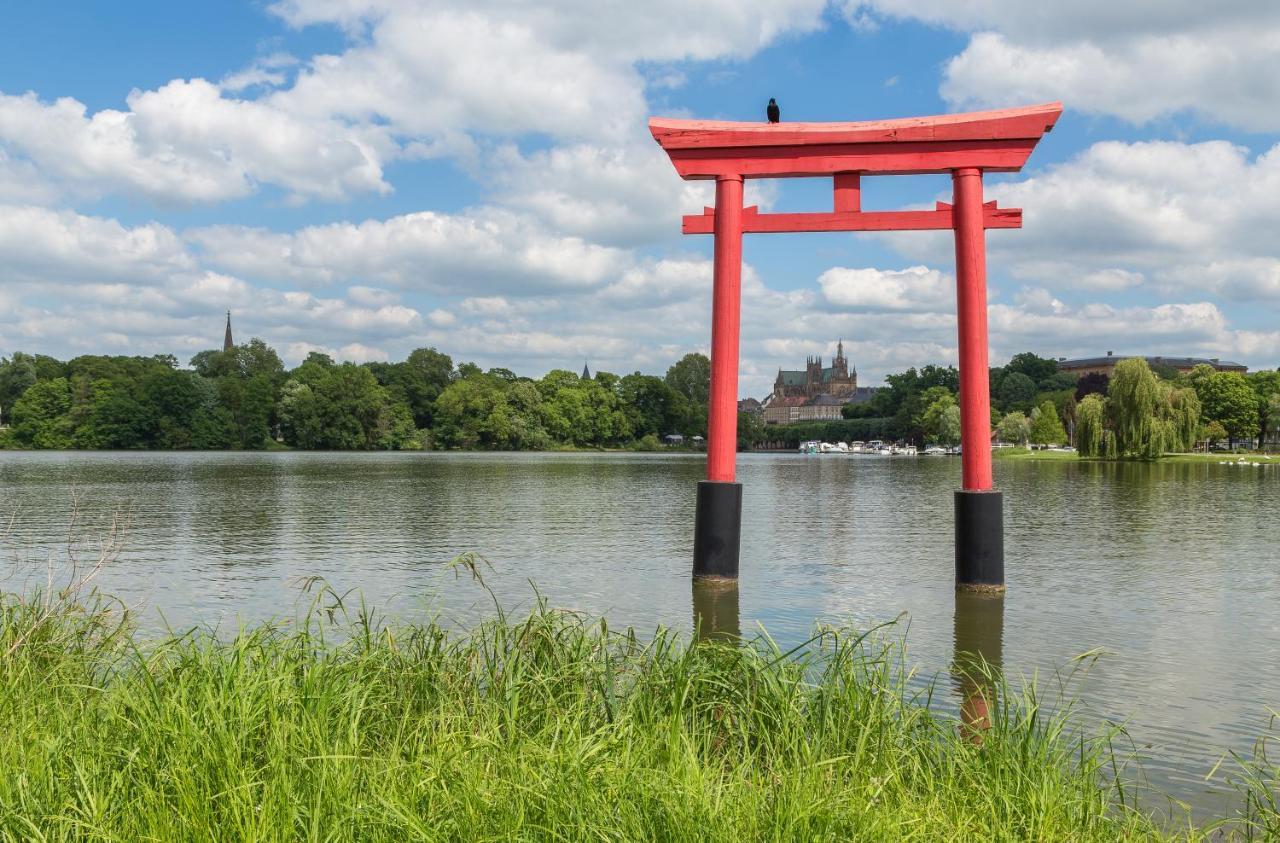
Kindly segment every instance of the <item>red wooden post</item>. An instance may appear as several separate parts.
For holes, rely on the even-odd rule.
[[[711,374],[708,429],[707,480],[715,482],[734,482],[737,436],[737,395],[740,334],[743,183],[741,177],[724,177],[717,179],[714,235],[713,308],[711,351]]]
[[[695,517],[694,578],[705,580],[737,580],[739,567],[742,486],[735,481],[737,433],[737,398],[740,329],[743,214],[743,179],[739,174],[717,177],[714,219],[713,308],[708,435],[707,480],[698,485]]]
[[[837,173],[834,177],[834,212],[839,213],[854,213],[861,210],[860,192],[860,174],[856,172],[850,173]]]
[[[985,238],[983,219],[983,188],[981,171],[975,168],[963,168],[953,172],[955,242],[960,376],[960,392],[963,488],[972,491],[987,491],[993,487],[991,461]]]
[[[992,476],[984,217],[982,170],[968,166],[952,172],[953,185],[959,353],[962,456],[962,490],[955,493],[955,558],[957,587],[963,590],[1004,591],[1003,514],[1001,493],[994,490]]]

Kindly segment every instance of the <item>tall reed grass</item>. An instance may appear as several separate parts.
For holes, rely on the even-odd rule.
[[[711,841],[806,840],[1102,841],[1162,839],[1167,835],[1109,784],[1107,745],[1068,737],[1062,718],[1048,717],[1033,696],[1004,693],[980,742],[907,689],[893,647],[847,631],[827,628],[797,651],[782,652],[765,638],[746,646],[689,643],[667,631],[644,637],[539,604],[524,618],[497,617],[467,632],[450,632],[437,623],[389,624],[326,599],[299,624],[266,624],[221,637],[202,631],[149,640],[135,633],[119,605],[91,594],[77,600],[6,596],[0,599],[0,837],[7,840],[618,840]],[[1276,830],[1273,802],[1254,828]]]

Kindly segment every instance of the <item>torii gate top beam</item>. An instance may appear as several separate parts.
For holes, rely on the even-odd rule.
[[[949,229],[954,226],[951,206],[940,203],[933,211],[884,211],[863,213],[860,206],[860,176],[957,172],[962,169],[1009,172],[1020,170],[1045,132],[1050,131],[1063,110],[1060,102],[1011,109],[869,122],[776,124],[651,118],[650,131],[669,156],[679,175],[686,180],[804,177],[834,177],[833,212],[777,214],[761,214],[753,207],[745,209],[741,223],[743,232],[862,231]],[[998,208],[991,202],[982,211],[983,228],[1020,228],[1021,210]],[[715,212],[708,207],[702,215],[685,215],[682,228],[685,234],[711,234],[715,225]]]
[[[654,118],[648,123],[654,139],[667,151],[679,175],[686,180],[727,177],[764,178],[828,176],[843,172],[876,175],[942,173],[972,166],[988,172],[1013,172],[1022,168],[1039,139],[1054,126],[1063,108],[1055,102],[1021,108],[880,121],[836,123],[785,123],[779,124]]]

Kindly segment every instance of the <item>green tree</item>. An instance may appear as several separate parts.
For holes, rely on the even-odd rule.
[[[1067,443],[1067,435],[1058,415],[1056,407],[1052,401],[1045,401],[1037,409],[1032,418],[1029,438],[1031,442],[1042,445],[1063,444]]]
[[[13,405],[29,387],[35,384],[38,378],[34,358],[17,351],[10,360],[0,359],[0,425],[11,422],[11,409]]]
[[[664,380],[683,400],[677,403],[682,412],[677,427],[679,432],[687,436],[706,434],[710,384],[710,359],[701,353],[690,353],[683,357],[669,368]]]
[[[1033,383],[1038,384],[1052,378],[1058,373],[1057,364],[1053,359],[1041,357],[1031,352],[1023,352],[1013,356],[1009,362],[1003,367],[1006,374],[1019,373],[1028,377]]]
[[[1229,433],[1221,423],[1216,421],[1209,421],[1201,426],[1199,433],[1199,437],[1210,445],[1227,438]]]
[[[1156,413],[1157,405],[1164,397],[1159,381],[1142,358],[1131,358],[1117,362],[1110,381],[1108,406],[1111,416],[1116,449],[1120,456],[1134,456],[1151,459],[1159,457],[1164,451],[1164,428],[1157,422]]]
[[[71,405],[70,385],[65,376],[46,381],[38,381],[26,390],[13,406],[12,414],[13,434],[15,439],[21,446],[44,449],[57,449],[71,447],[72,431],[68,415]]]
[[[1077,409],[1076,434],[1076,447],[1080,455],[1087,458],[1097,458],[1103,456],[1103,443],[1106,410],[1105,405],[1106,399],[1095,393],[1089,393],[1079,403]]]
[[[1202,406],[1202,413],[1207,420],[1220,422],[1231,439],[1251,437],[1257,433],[1259,426],[1259,414],[1258,397],[1244,376],[1237,372],[1214,372],[1196,380],[1194,388]]]
[[[1259,417],[1258,438],[1260,444],[1266,442],[1268,438],[1280,428],[1280,370],[1261,370],[1248,375],[1247,380],[1257,396]]]
[[[932,398],[922,415],[921,424],[926,441],[947,445],[954,445],[960,441],[960,411],[955,399],[944,387],[933,387],[925,393],[925,399]]]
[[[1010,412],[1001,419],[996,428],[997,438],[1002,441],[1024,446],[1028,443],[1031,432],[1031,424],[1026,415],[1020,412]]]
[[[1027,409],[1035,399],[1037,390],[1035,380],[1018,370],[1005,375],[1000,383],[998,391],[998,401],[1008,411]]]

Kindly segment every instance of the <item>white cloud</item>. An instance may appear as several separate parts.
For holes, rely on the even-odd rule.
[[[822,273],[818,281],[828,302],[839,307],[864,310],[911,310],[919,312],[929,312],[939,309],[952,309],[951,300],[954,296],[954,287],[949,277],[936,270],[923,266],[914,266],[899,270],[883,270],[875,268],[854,268],[834,267]]]
[[[168,227],[154,223],[128,228],[114,220],[81,215],[69,210],[56,211],[34,206],[0,206],[0,254],[5,274],[10,281],[27,279],[56,280],[158,279],[193,269],[194,264],[181,241]]]
[[[847,17],[872,13],[914,19],[973,33],[966,48],[946,64],[941,93],[955,107],[1003,105],[1061,99],[1074,109],[1112,114],[1137,124],[1185,111],[1255,131],[1280,130],[1280,114],[1273,105],[1280,97],[1280,77],[1273,71],[1280,54],[1280,4],[1250,0],[1222,0],[1210,8],[1195,0],[1147,0],[1117,3],[1110,0],[1082,0],[1070,3],[1028,3],[1023,0],[977,0],[961,3],[944,0],[852,0],[845,4]]]
[[[128,98],[129,111],[105,109],[88,116],[85,105],[69,97],[45,104],[33,94],[15,96],[0,94],[0,143],[36,165],[44,175],[86,193],[120,190],[161,201],[212,201],[247,196],[261,183],[275,184],[293,196],[338,199],[353,193],[390,190],[382,178],[381,161],[394,151],[383,129],[350,127],[324,117],[300,118],[261,101],[226,99],[215,85],[201,79],[171,81],[155,91],[133,91]]]
[[[350,343],[337,350],[336,359],[345,360],[357,363],[361,363],[373,361],[385,361],[389,359],[387,352],[381,349],[367,346],[360,343]]]
[[[499,209],[483,209],[458,215],[422,212],[380,220],[312,226],[288,234],[237,226],[218,226],[187,232],[188,239],[200,245],[208,262],[236,273],[262,279],[287,280],[320,285],[343,281],[373,282],[408,289],[458,293],[587,288],[601,284],[627,264],[628,256],[620,250],[549,232],[528,217]]]
[[[1254,157],[1245,148],[1219,140],[1193,144],[1164,141],[1129,143],[1105,140],[1088,148],[1070,160],[1019,181],[988,185],[987,195],[1004,206],[1024,208],[1023,230],[991,232],[988,237],[989,264],[994,270],[1058,290],[1079,289],[1117,291],[1147,288],[1166,294],[1213,296],[1229,301],[1253,301],[1280,308],[1280,260],[1276,256],[1272,233],[1280,227],[1280,146]],[[885,236],[897,251],[918,260],[941,264],[951,259],[951,235],[911,232]]]

